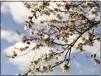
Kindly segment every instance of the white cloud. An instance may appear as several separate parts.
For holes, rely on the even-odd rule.
[[[19,41],[20,39],[20,37],[16,35],[17,34],[12,31],[6,30],[1,30],[1,39],[3,39],[7,40],[7,41],[12,43],[16,41]]]
[[[19,65],[20,71],[22,67],[23,68],[28,67],[29,64],[33,58],[34,54],[35,56],[35,51],[36,53],[35,59],[39,58],[40,54],[44,53],[49,52],[48,50],[50,49],[47,47],[43,47],[45,48],[42,48],[39,50],[32,51],[25,55],[14,59],[9,59],[9,62],[12,63]],[[25,47],[27,44],[26,45],[20,42],[17,43],[13,46],[11,46],[5,49],[4,52],[5,54],[10,55],[12,54],[12,51],[14,51],[14,47],[19,47],[17,48],[21,47]],[[22,55],[27,52],[30,50],[26,50],[26,52],[20,52],[16,50],[16,51],[18,55]],[[35,46],[35,43],[34,43],[30,45],[29,48],[30,49]]]
[[[30,11],[23,5],[23,2],[2,2],[2,5],[1,5],[1,11],[2,13],[6,13],[7,14],[9,12],[12,16],[15,22],[17,22],[17,23],[23,23],[25,20],[27,20],[28,16],[31,15]],[[33,19],[33,21],[38,24],[38,23],[41,20],[47,19],[47,20],[51,18],[47,16],[45,14],[44,17],[43,16],[40,16],[37,20],[36,19]],[[50,15],[52,18],[55,18],[55,16],[53,14]],[[64,15],[64,18],[69,17],[63,14],[60,15]],[[56,6],[56,5],[54,5],[54,3],[51,3],[52,6]],[[10,0],[7,0],[10,1]],[[64,9],[62,8],[62,9]],[[19,0],[18,1],[19,1]],[[28,0],[27,0],[28,1]],[[29,1],[30,1],[30,0]],[[35,0],[36,1],[36,0]],[[57,0],[58,1],[58,0]]]
[[[87,68],[86,65],[81,66],[83,65],[81,65],[82,61],[80,62],[79,60],[79,62],[75,60],[73,60],[73,62],[72,60],[70,64],[71,68],[68,72],[64,72],[64,74],[60,68],[60,66],[56,67],[53,72],[48,73],[44,73],[44,75],[58,75],[56,74],[61,75],[82,75],[80,74],[88,75],[89,73],[89,76],[92,72],[93,71],[89,71],[89,68],[93,67],[91,66],[93,65],[89,65]],[[22,71],[26,71],[27,67],[29,66],[30,62],[35,54],[35,51],[33,51],[29,52],[27,55],[17,58],[13,59],[9,59],[8,62],[15,64],[19,66],[18,69]],[[26,45],[20,42],[17,43],[13,46],[11,46],[5,49],[4,52],[5,53],[8,55],[10,55],[14,49],[12,49],[16,46],[17,47],[23,47],[27,45],[26,43]],[[40,55],[41,53],[50,52],[47,50],[51,49],[47,47],[42,47],[44,48],[39,48],[41,49],[37,50],[35,59],[37,59]],[[31,44],[29,48],[30,50],[34,45],[35,47],[35,42],[34,44]],[[16,51],[17,53],[21,55],[25,53],[25,52],[22,52],[22,53],[18,51]],[[93,49],[92,51],[96,52],[96,50],[98,48]],[[88,51],[90,48],[89,46]],[[28,50],[26,50],[27,53]],[[81,57],[80,57],[81,59],[83,58]],[[53,60],[52,63],[54,62]],[[98,70],[100,69],[95,69]],[[90,53],[92,53],[91,51]],[[88,71],[90,72],[87,72]]]
[[[7,13],[9,12],[12,16],[15,22],[19,23],[23,23],[26,19],[27,20],[29,15],[31,15],[30,11],[23,5],[23,2],[2,2],[1,8],[1,12],[8,14]],[[45,17],[41,16],[36,20],[37,19],[33,19],[34,22],[38,24],[39,21],[45,19],[49,19],[49,17],[45,15],[43,16]],[[51,17],[56,17],[53,15],[51,15]]]
[[[63,73],[61,69],[60,70],[60,66],[56,67],[56,69],[53,69],[56,71],[48,73],[44,73],[44,75],[48,74],[47,75],[51,74],[49,75],[53,74],[51,75],[58,75],[56,74],[63,75],[78,75],[82,74],[86,75],[90,74],[89,75],[93,72],[88,70],[90,69],[89,68],[93,67],[91,66],[93,65],[89,65],[90,66],[86,67],[87,65],[85,64],[81,66],[82,61],[80,62],[79,60],[79,62],[75,60],[72,60],[70,66],[71,64],[71,67],[70,71]],[[35,51],[32,51],[30,52],[26,55],[19,58],[11,59],[8,60],[8,62],[15,64],[19,66],[18,69],[22,71],[26,71],[27,67],[29,66],[30,62],[35,54]],[[88,52],[92,54],[94,54],[100,47],[100,42],[96,41],[95,42],[93,47],[88,47],[90,46],[84,47],[86,48],[86,52]],[[9,48],[4,49],[4,53],[6,53],[8,55],[12,54],[12,53],[14,46],[19,47],[23,47],[27,45],[26,43],[26,45],[20,42],[17,43],[13,46],[7,47]],[[35,59],[37,59],[39,57],[41,53],[50,52],[48,50],[53,48],[43,47],[41,48],[38,50],[37,50]],[[8,34],[10,37],[11,33],[10,36],[7,31],[6,33],[4,32],[3,36],[1,33],[1,38],[5,38],[5,35],[7,38]],[[35,46],[35,43],[34,43],[29,46],[30,48],[28,49],[30,49]],[[77,50],[73,48],[72,50],[72,54],[75,52],[77,52]],[[22,53],[18,51],[16,51],[17,53],[21,55],[25,53],[25,52],[22,52]],[[83,41],[80,39],[79,39],[77,43],[75,45],[77,46],[78,43]],[[100,52],[98,52],[97,57],[100,57]],[[99,72],[99,69],[95,69],[98,70]],[[26,50],[27,53],[28,50]],[[80,57],[81,59],[83,58],[81,57]],[[54,62],[53,60],[52,63]],[[95,74],[94,72],[93,74]],[[87,72],[88,71],[90,72]]]
[[[85,48],[87,52],[91,53],[92,54],[96,53],[100,48],[100,41],[95,41],[93,47],[86,46]],[[100,57],[100,50],[97,54],[98,57]]]
[[[7,13],[9,10],[8,3],[3,3],[2,1],[1,6],[1,12],[3,13]]]
[[[10,12],[12,16],[15,21],[15,22],[19,23],[23,23],[26,19],[27,21],[27,17],[28,17],[30,13],[27,8],[25,8],[22,2],[2,2],[1,8],[1,12],[6,13]]]

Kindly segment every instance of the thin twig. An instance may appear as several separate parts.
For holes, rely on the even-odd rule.
[[[100,50],[100,49],[95,53],[96,55]]]

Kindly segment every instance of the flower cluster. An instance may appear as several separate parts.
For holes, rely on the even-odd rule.
[[[96,54],[94,54],[87,57],[93,59],[94,64],[97,65],[95,64],[100,64],[100,62],[97,58],[96,60]]]
[[[81,52],[86,51],[82,48],[84,47],[83,43],[79,43],[78,45],[79,46],[75,48],[80,49]]]
[[[14,53],[10,56],[5,55],[9,58],[13,58],[17,57],[17,54],[14,50],[13,52]]]
[[[61,66],[62,71],[65,72],[69,70],[70,68],[71,67],[67,64],[66,63],[62,63]]]

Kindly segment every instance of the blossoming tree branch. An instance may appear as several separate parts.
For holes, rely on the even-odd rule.
[[[100,41],[100,33],[95,31],[97,30],[97,29],[100,25],[100,6],[99,2],[95,1],[90,1],[92,2],[86,1],[88,2],[82,1],[77,2],[63,1],[59,2],[53,1],[41,1],[39,2],[23,2],[25,7],[30,11],[32,15],[30,15],[26,21],[24,23],[24,29],[29,31],[29,35],[23,34],[22,34],[18,31],[17,30],[17,35],[21,37],[21,41],[23,44],[27,44],[26,47],[21,48],[15,47],[13,52],[12,55],[6,55],[7,57],[12,59],[24,56],[28,54],[30,52],[35,51],[41,48],[41,47],[45,47],[54,48],[54,50],[46,50],[50,52],[48,53],[44,53],[39,56],[39,58],[35,59],[34,58],[36,55],[37,54],[33,54],[33,58],[32,61],[30,63],[29,67],[25,73],[23,74],[18,74],[21,75],[30,75],[28,74],[36,75],[34,74],[49,72],[54,71],[54,68],[58,67],[56,66],[61,66],[61,68],[63,71],[64,72],[68,71],[70,69],[70,65],[69,65],[72,60],[73,59],[80,53],[82,53],[87,50],[84,48],[87,46],[93,47],[93,45],[96,40],[99,41]],[[89,58],[93,60],[95,64],[100,64],[100,62],[96,57],[96,55],[100,49],[99,47],[94,54],[88,56],[87,58]],[[71,56],[72,51],[74,48],[76,52],[78,49],[79,53],[78,51],[74,56]],[[35,43],[35,47],[34,45],[30,50],[29,47],[32,44]],[[15,51],[19,51],[22,53],[23,51],[23,54],[20,54],[20,55]],[[59,60],[59,56],[60,57],[63,56],[63,60]],[[51,61],[53,61],[53,63],[47,63]],[[36,25],[36,20],[39,23],[37,24]],[[29,50],[26,52],[24,51]],[[80,39],[82,40],[79,40]]]

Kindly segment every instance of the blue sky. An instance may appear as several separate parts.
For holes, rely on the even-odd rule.
[[[15,64],[14,62],[11,62],[6,58],[4,53],[5,49],[6,49],[11,46],[12,46],[17,42],[19,41],[14,37],[14,35],[15,37],[14,32],[16,32],[16,30],[20,31],[22,33],[26,33],[23,28],[23,24],[24,20],[28,17],[28,13],[27,15],[22,13],[25,13],[26,10],[22,11],[24,10],[19,9],[19,7],[15,6],[18,4],[8,3],[8,6],[5,2],[5,4],[3,4],[1,8],[2,8],[1,11],[2,11],[1,14],[1,32],[2,30],[6,32],[2,32],[0,33],[4,35],[3,36],[1,39],[1,74],[4,75],[13,75],[19,73],[21,73],[23,70],[22,71],[20,66],[19,68],[19,64],[21,64],[17,61],[19,63]],[[59,71],[61,70],[57,71],[56,71],[52,73],[48,73],[51,74],[78,74],[76,75],[80,74],[84,74],[89,75],[87,74],[91,75],[89,74],[94,75],[99,75],[100,73],[100,65],[94,65],[94,63],[90,60],[86,58],[87,55],[91,53],[97,52],[92,50],[98,50],[100,44],[98,43],[100,42],[96,42],[95,46],[93,48],[89,48],[86,50],[90,51],[88,50],[92,51],[88,53],[84,53],[82,56],[81,54],[76,57],[73,61],[74,62],[70,64],[74,66],[73,67],[71,71],[66,73],[63,73]],[[100,56],[101,55],[98,55],[98,59]],[[75,54],[74,52],[73,56]],[[26,63],[26,62],[27,61],[23,62]],[[16,18],[15,16],[16,14]],[[21,22],[19,22],[20,20]],[[24,16],[21,16],[22,15]],[[21,20],[22,18],[22,21]],[[13,33],[10,33],[11,32]]]
[[[15,74],[19,72],[20,72],[17,67],[18,66],[16,66],[13,64],[7,62],[7,58],[6,58],[4,53],[3,52],[4,49],[11,45],[14,45],[16,43],[14,42],[15,43],[10,43],[4,39],[1,39],[1,74],[3,75],[7,74],[7,75],[11,74]],[[22,32],[23,32],[22,29],[23,31],[23,26],[20,25],[15,22],[12,18],[11,14],[10,13],[6,14],[1,13],[1,22],[2,24],[1,29],[7,30],[11,30],[15,32],[17,31],[15,30],[18,30]]]

